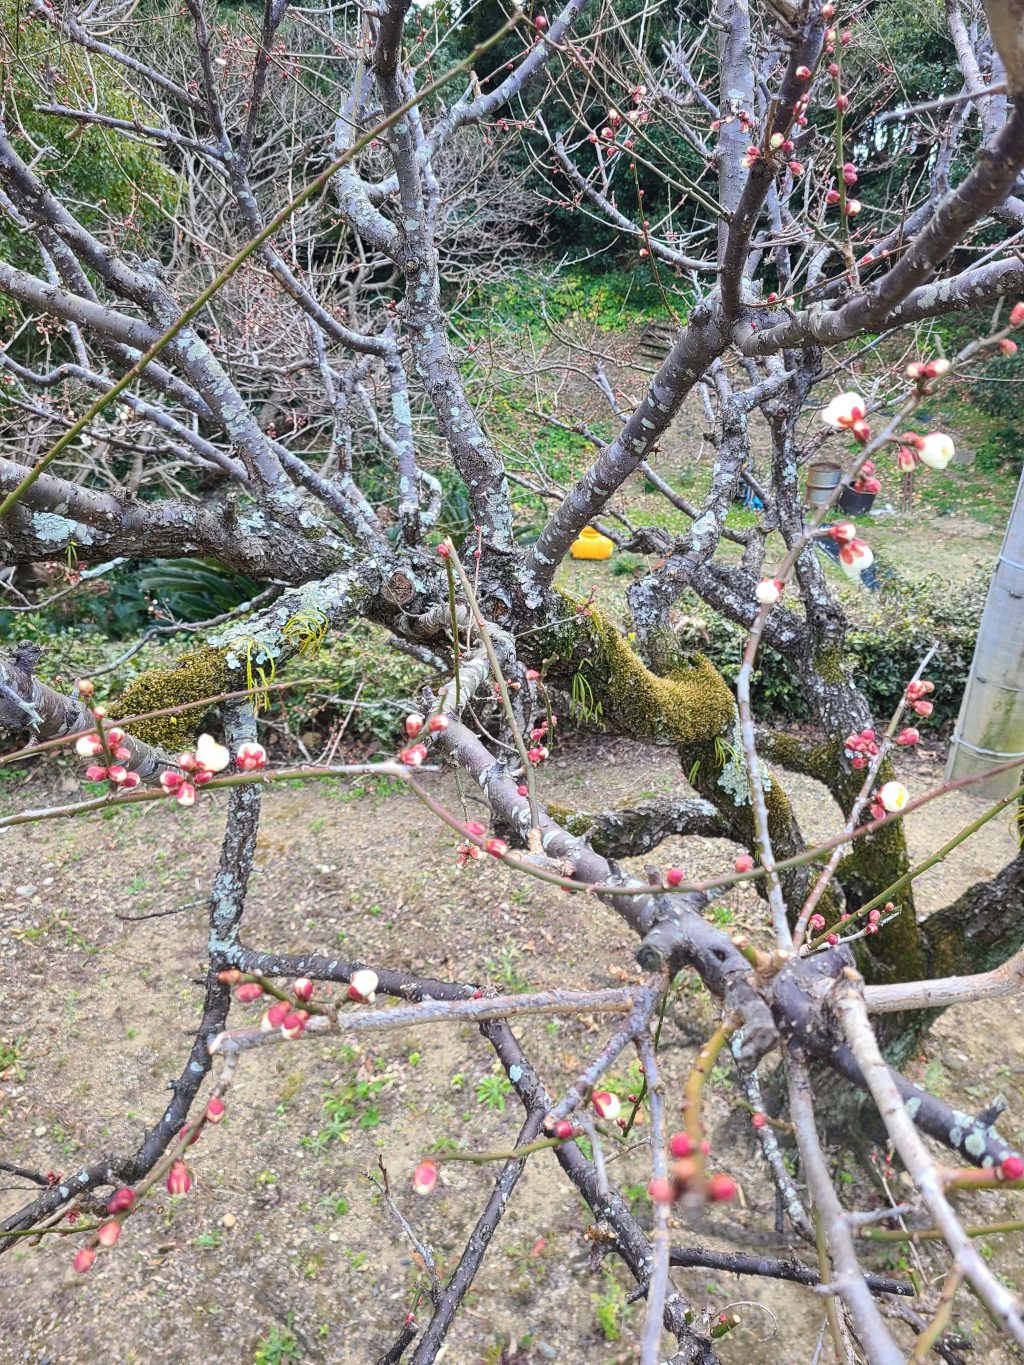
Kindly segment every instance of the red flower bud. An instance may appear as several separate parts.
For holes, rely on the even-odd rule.
[[[808,923],[811,930],[818,932],[824,928],[826,922],[824,918],[821,914],[816,913],[811,915]]]
[[[1009,322],[1011,326],[1018,326],[1024,323],[1024,301],[1018,301],[1011,310],[1009,316]],[[79,683],[79,691],[83,684]]]
[[[920,738],[919,731],[914,727],[906,727],[897,735],[896,740],[897,745],[908,747],[917,744]]]
[[[752,1114],[751,1123],[756,1130],[765,1127],[767,1121],[764,1113],[759,1111]]]
[[[796,69],[794,74],[798,80],[805,81],[810,79],[811,75],[810,69],[805,65],[799,65]]]
[[[314,990],[313,982],[308,978],[301,977],[295,980],[292,984],[292,991],[296,998],[304,1002],[310,1001]]]
[[[1020,1156],[1012,1155],[1005,1158],[1001,1164],[999,1170],[1000,1175],[1007,1180],[1018,1180],[1024,1177],[1024,1161]]]
[[[845,94],[841,93],[836,96],[835,103],[835,107],[838,112],[844,112],[849,106],[849,97]]]
[[[107,1204],[107,1213],[114,1214],[130,1210],[136,1201],[135,1193],[131,1188],[121,1187],[112,1195]]]
[[[416,767],[422,765],[427,755],[427,751],[425,745],[421,744],[417,744],[402,750],[399,754],[399,759],[404,765]]]
[[[669,1149],[674,1158],[685,1158],[691,1156],[695,1149],[689,1136],[683,1132],[677,1132],[669,1138]]]
[[[449,717],[442,713],[435,713],[430,718],[428,724],[428,729],[430,733],[437,733],[442,732],[448,728],[451,722]]]
[[[437,552],[440,557],[444,559],[449,558],[450,554],[449,548],[446,543],[442,543],[437,546]]]
[[[251,1003],[260,998],[264,993],[264,989],[259,983],[251,982],[247,982],[238,986],[235,992],[236,999],[241,1003]]]
[[[85,771],[85,778],[89,781],[104,781],[107,777],[107,769],[104,765],[90,764]]]
[[[484,847],[486,852],[497,858],[503,858],[508,852],[508,847],[507,843],[499,838],[493,837],[486,841]]]
[[[754,859],[750,854],[745,853],[740,855],[735,859],[734,868],[737,873],[745,873],[751,871],[754,866]]]
[[[96,1258],[96,1252],[94,1248],[86,1246],[80,1249],[74,1258],[73,1265],[75,1272],[82,1274],[87,1273],[92,1267]]]
[[[934,709],[933,703],[926,700],[918,700],[913,703],[912,708],[917,714],[923,717],[929,717],[932,713]]]
[[[1003,338],[998,342],[999,348],[1004,355],[1011,356],[1017,354],[1018,346],[1016,342],[1008,338]]]
[[[212,1097],[208,1102],[205,1115],[207,1123],[217,1125],[223,1120],[225,1112],[225,1106],[221,1100],[216,1097]]]
[[[667,870],[665,880],[669,887],[677,887],[684,881],[684,875],[681,869],[676,867],[672,867]]]
[[[840,75],[840,69],[837,63],[833,62],[827,66],[828,74],[834,79]]]
[[[539,15],[534,18],[534,27],[540,32],[546,31],[549,25],[548,19],[543,15]]]

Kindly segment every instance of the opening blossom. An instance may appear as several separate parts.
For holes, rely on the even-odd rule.
[[[908,790],[902,783],[891,781],[884,784],[878,793],[878,801],[887,812],[893,813],[901,811],[910,799]]]
[[[836,430],[853,428],[856,423],[865,421],[866,405],[864,399],[855,391],[848,391],[834,397],[820,414],[822,422]]]
[[[943,432],[933,432],[923,437],[917,448],[917,454],[920,461],[931,468],[939,470],[945,469],[955,456],[955,447],[951,438]]]

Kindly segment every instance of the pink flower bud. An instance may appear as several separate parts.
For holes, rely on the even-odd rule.
[[[1000,1165],[999,1172],[1003,1179],[1010,1180],[1018,1180],[1024,1178],[1024,1161],[1020,1156],[1012,1155],[1005,1158]]]
[[[508,845],[501,838],[492,837],[486,841],[484,848],[488,853],[497,858],[503,858],[508,852]]]
[[[851,43],[853,35],[850,30],[844,30],[840,36],[840,44],[845,47]]]
[[[172,1164],[168,1174],[166,1185],[168,1192],[172,1195],[179,1196],[187,1194],[191,1188],[191,1178],[187,1167],[184,1161],[177,1159]]]
[[[218,1097],[212,1097],[208,1102],[206,1109],[205,1115],[207,1123],[215,1125],[220,1123],[223,1119],[225,1114],[225,1105]]]
[[[171,771],[166,771],[160,774],[160,784],[164,791],[169,794],[175,792],[181,787],[185,780],[181,773]]]
[[[846,208],[846,214],[851,217],[858,215],[862,209],[861,201],[855,198],[852,198],[847,201]]]
[[[554,1136],[562,1140],[567,1140],[575,1137],[575,1130],[573,1124],[569,1121],[564,1119],[556,1122],[553,1130]]]
[[[264,994],[264,990],[263,986],[255,982],[247,982],[238,986],[235,992],[236,999],[243,1004],[251,1003],[258,999]]]
[[[548,19],[543,15],[537,15],[534,19],[534,27],[540,32],[546,31],[549,25]]]
[[[103,744],[97,735],[87,735],[81,737],[76,741],[75,748],[76,752],[80,757],[87,758],[93,757],[103,752]]]
[[[830,933],[827,937],[827,943],[831,946],[836,946],[839,941],[838,935],[834,933]]]
[[[437,546],[437,553],[441,558],[445,559],[449,558],[450,554],[449,548],[446,543],[442,543]]]
[[[126,772],[124,777],[118,787],[119,792],[123,793],[133,789],[141,784],[141,776],[136,772]]]
[[[100,1245],[107,1248],[112,1247],[118,1241],[121,1231],[121,1223],[115,1219],[102,1224],[97,1231],[97,1240]]]
[[[360,1003],[369,1004],[374,1000],[379,981],[376,973],[369,969],[359,969],[352,975],[347,992],[349,999]]]
[[[195,803],[196,795],[196,791],[195,786],[191,783],[186,781],[182,782],[177,792],[176,799],[179,804],[186,807],[190,807]]]
[[[430,1195],[435,1188],[438,1178],[438,1168],[434,1162],[428,1159],[419,1163],[414,1170],[412,1177],[412,1186],[415,1193],[422,1196]]]
[[[424,717],[419,713],[410,713],[405,720],[405,729],[408,737],[415,739],[420,733],[423,727],[424,721]]]
[[[654,1177],[648,1182],[647,1191],[652,1201],[656,1203],[669,1204],[673,1202],[676,1196],[676,1192],[674,1184],[666,1178]]]
[[[421,744],[416,744],[405,749],[400,752],[399,757],[400,761],[407,766],[419,767],[423,763],[427,755],[427,751],[425,745]]]
[[[476,837],[482,837],[485,832],[485,827],[480,821],[469,821],[464,824],[463,828],[467,834]]]
[[[854,163],[847,162],[843,164],[842,171],[843,179],[847,187],[851,187],[857,183],[858,177],[857,169]]]
[[[834,79],[840,75],[840,69],[837,63],[833,62],[828,65],[827,71],[830,77]]]
[[[826,921],[820,913],[812,914],[808,922],[810,929],[815,932],[819,932],[825,928]]]
[[[932,702],[925,700],[917,700],[912,705],[912,709],[919,715],[923,717],[928,717],[932,714],[934,707]]]
[[[848,95],[841,93],[835,97],[835,107],[838,112],[844,112],[849,106],[850,101]]]
[[[261,1020],[261,1029],[265,1032],[272,1032],[278,1029],[292,1011],[292,1005],[286,1001],[277,1001],[267,1009]]]
[[[840,195],[838,191],[834,189],[827,190],[825,197],[826,203],[831,206],[837,205],[840,201]]]
[[[1018,301],[1011,310],[1009,316],[1009,324],[1014,327],[1019,326],[1024,322],[1024,301]],[[81,690],[81,683],[79,687]]]
[[[127,776],[127,771],[122,765],[117,764],[110,766],[107,770],[107,778],[116,785],[121,785],[125,780]]]
[[[694,1151],[694,1146],[689,1136],[683,1132],[677,1132],[669,1138],[669,1149],[673,1157],[684,1158],[691,1156]]]
[[[428,724],[428,729],[430,733],[439,733],[449,728],[451,722],[449,717],[442,713],[435,713],[430,718]]]
[[[108,713],[106,706],[98,705],[92,708],[92,714],[95,719],[100,720],[105,719]]]
[[[305,1028],[305,1019],[297,1012],[287,1014],[280,1024],[280,1033],[287,1039],[294,1039],[301,1035]]]
[[[312,997],[314,990],[313,981],[305,977],[300,977],[293,982],[292,987],[292,991],[296,998],[304,1002],[308,1002]]]
[[[529,750],[527,757],[532,766],[536,766],[548,757],[548,749],[544,746],[535,746]]]
[[[96,1258],[96,1252],[94,1248],[86,1246],[80,1249],[74,1258],[73,1265],[75,1272],[82,1274],[87,1273],[92,1267]]]
[[[835,5],[829,1],[821,7],[821,15],[826,20],[830,20],[835,16],[836,10]]]
[[[896,744],[905,747],[913,746],[919,742],[920,736],[919,731],[914,727],[906,727],[896,736]]]
[[[799,178],[804,172],[804,168],[803,164],[796,160],[792,160],[787,163],[789,171],[795,178]]]
[[[80,696],[87,699],[93,695],[95,688],[95,684],[89,679],[84,678],[76,680],[75,687]]]
[[[1001,352],[1007,356],[1012,356],[1016,354],[1018,350],[1017,343],[1008,338],[1004,338],[999,341],[998,345]]]
[[[521,784],[517,786],[517,794],[522,797],[528,796],[529,792],[528,786]]]
[[[754,866],[754,859],[748,852],[737,856],[734,862],[734,868],[737,873],[746,873],[751,871]]]
[[[134,1206],[136,1199],[134,1191],[128,1187],[120,1187],[109,1199],[106,1207],[108,1213],[115,1214],[129,1210]]]
[[[755,590],[755,597],[759,604],[768,606],[773,605],[779,601],[784,584],[779,580],[765,578],[760,581]]]
[[[91,764],[86,768],[84,776],[89,781],[102,781],[106,779],[108,771],[105,766],[97,764]]]
[[[737,1184],[733,1178],[723,1173],[716,1173],[709,1178],[707,1185],[707,1198],[713,1202],[729,1202],[735,1198],[737,1193]]]
[[[600,1090],[593,1092],[591,1099],[593,1107],[600,1118],[610,1121],[617,1119],[621,1111],[621,1103],[618,1097],[609,1091]]]
[[[673,887],[677,887],[684,881],[684,875],[681,869],[677,867],[671,867],[667,870],[665,879],[668,886]]]
[[[860,443],[865,444],[870,440],[870,429],[866,421],[861,420],[854,423],[852,427],[852,432],[854,436]]]
[[[811,76],[811,70],[805,65],[801,65],[796,68],[794,75],[797,79],[803,81],[809,80]]]
[[[110,728],[106,733],[106,737],[110,746],[117,746],[121,744],[125,738],[125,734],[123,730],[118,728]]]

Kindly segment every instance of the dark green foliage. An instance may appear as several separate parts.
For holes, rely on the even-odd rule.
[[[973,654],[987,583],[980,575],[955,587],[937,578],[913,585],[890,579],[889,585],[868,607],[859,609],[847,638],[846,660],[857,685],[863,690],[876,720],[882,722],[894,711],[904,687],[933,641],[940,647],[928,669],[928,677],[935,682],[933,726],[951,722],[958,713]],[[762,646],[753,689],[754,708],[762,718],[785,721],[810,717],[811,710],[791,661]],[[718,615],[690,594],[680,601],[681,609],[692,614],[693,623],[684,626],[683,638],[708,655],[731,684],[736,680],[747,632]]]

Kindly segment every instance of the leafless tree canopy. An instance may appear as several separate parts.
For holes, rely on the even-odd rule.
[[[947,0],[945,22],[961,75],[927,105],[907,109],[898,73],[861,58],[861,15],[838,2],[665,9],[573,0],[559,14],[518,14],[466,57],[442,8],[287,6],[226,16],[201,0],[157,12],[120,0],[30,1],[6,16],[0,132],[0,207],[4,220],[0,563],[12,572],[72,555],[82,569],[125,557],[212,558],[263,585],[252,611],[203,625],[183,662],[145,674],[124,693],[114,734],[82,690],[47,687],[28,647],[0,655],[0,731],[8,751],[79,741],[110,786],[110,795],[0,819],[3,826],[138,801],[202,796],[203,778],[231,789],[220,866],[211,891],[205,1012],[170,1104],[129,1154],[100,1153],[69,1183],[47,1187],[0,1226],[0,1251],[76,1208],[103,1214],[113,1189],[186,1181],[183,1154],[252,1048],[436,1018],[476,1020],[524,1104],[523,1127],[455,1274],[381,1359],[434,1361],[531,1152],[546,1147],[601,1220],[648,1302],[641,1359],[681,1363],[715,1361],[715,1344],[672,1283],[671,1265],[717,1264],[670,1232],[670,1217],[731,1193],[703,1168],[699,1067],[671,1145],[652,1027],[673,974],[690,966],[722,1005],[704,1061],[729,1047],[759,1113],[759,1073],[780,1062],[807,1200],[792,1185],[770,1125],[758,1130],[797,1239],[826,1238],[816,1268],[751,1255],[747,1272],[824,1284],[830,1344],[839,1360],[902,1361],[888,1308],[907,1288],[861,1271],[857,1213],[842,1208],[823,1154],[809,1075],[828,1071],[868,1093],[916,1189],[915,1206],[950,1248],[950,1293],[961,1277],[1017,1346],[1024,1347],[1020,1307],[968,1238],[949,1201],[949,1189],[1024,1177],[1024,1164],[997,1132],[998,1105],[968,1117],[891,1069],[923,1026],[920,1011],[1015,988],[1024,929],[1024,857],[918,924],[893,761],[896,736],[928,707],[925,675],[912,678],[898,716],[873,718],[843,659],[846,622],[816,548],[829,539],[856,574],[866,552],[824,507],[808,514],[800,486],[806,464],[843,430],[857,441],[856,474],[874,457],[940,464],[949,454],[914,428],[916,409],[950,367],[922,356],[922,323],[986,304],[992,320],[952,363],[1010,338],[1009,305],[1022,293],[1024,36],[1019,0]],[[384,963],[268,953],[247,944],[241,927],[264,782],[299,771],[323,778],[350,768],[268,769],[256,749],[252,690],[287,678],[289,659],[363,618],[436,671],[392,773],[418,792],[473,856],[501,857],[512,875],[542,877],[621,917],[635,931],[642,984],[618,990],[491,998],[470,982],[415,978]],[[480,368],[459,327],[470,293],[537,259],[549,208],[578,216],[580,233],[614,234],[651,268],[675,320],[665,359],[633,402],[580,338],[565,337],[564,362],[593,383],[615,425],[608,441],[562,414],[593,446],[592,464],[571,489],[499,450],[479,414]],[[609,732],[672,746],[697,795],[559,825],[544,808],[544,761],[551,700],[583,677]],[[603,1169],[618,1114],[600,1079],[621,1053],[636,1049],[646,1076],[654,1232],[641,1228]],[[658,565],[629,588],[629,621],[614,622],[553,586],[569,546],[591,524]],[[607,1042],[564,1094],[550,1094],[510,1028],[516,1013],[607,1012]],[[755,722],[749,684],[762,641],[789,660],[825,737],[806,746]],[[715,450],[715,478],[702,506],[684,503],[659,470],[659,443],[691,391],[699,395]],[[711,884],[659,872],[640,885],[614,859],[654,849],[666,836],[712,831],[751,855]],[[672,609],[686,587],[750,634],[736,691],[677,632]],[[172,753],[157,711],[223,697],[224,738],[239,771]],[[99,127],[124,161],[120,201],[88,202],[68,171],[76,140]],[[781,769],[816,777],[838,800],[847,824],[822,848],[802,838]],[[752,877],[765,901],[759,941],[733,938],[701,915],[715,887]],[[639,470],[691,520],[684,536],[629,520],[616,498]],[[422,761],[456,769],[486,798],[492,834],[443,808]],[[269,1032],[229,1021],[233,986],[278,995]],[[509,478],[545,498],[547,518],[532,543],[521,543]],[[445,499],[460,489],[476,530],[437,551]],[[755,482],[762,510],[749,531],[724,526],[742,476]],[[307,982],[351,982],[346,1008],[308,999]],[[750,423],[769,432],[770,467],[752,470]],[[879,361],[878,339],[901,337],[910,371]],[[474,697],[493,706],[495,736],[472,723]],[[942,1305],[912,1357],[941,1343]],[[882,147],[888,171],[864,183],[863,162]],[[717,555],[724,537],[742,543],[741,562]],[[639,178],[661,187],[648,215]]]

